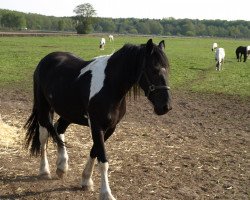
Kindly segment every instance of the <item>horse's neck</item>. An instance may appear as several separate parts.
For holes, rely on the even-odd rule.
[[[112,89],[116,90],[117,94],[121,97],[125,96],[127,92],[131,89],[133,85],[137,83],[138,80],[140,75],[140,71],[143,63],[140,54],[139,50],[137,51],[130,52],[126,54],[125,54],[120,57],[118,56],[114,58],[111,58],[110,63],[113,67],[109,69],[112,70],[114,74],[112,76],[110,80],[116,86]]]

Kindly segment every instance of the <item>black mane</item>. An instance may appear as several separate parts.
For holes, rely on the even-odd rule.
[[[139,77],[142,69],[142,65],[144,57],[145,51],[145,47],[143,46],[129,44],[125,44],[122,48],[115,52],[110,58],[108,62],[108,65],[105,73],[108,74],[112,74],[113,78],[112,78],[111,82],[117,82],[113,80],[115,79],[119,79],[118,82],[122,82],[129,83],[127,86],[133,90],[129,90],[129,94],[131,95],[131,91],[133,91],[134,96],[135,100],[139,93],[138,79]],[[120,74],[124,74],[121,78]]]
[[[119,72],[117,73],[121,73],[125,76],[122,77],[127,77],[127,82],[131,82],[132,86],[133,86],[129,91],[128,96],[129,94],[130,98],[133,92],[134,99],[138,99],[137,98],[141,93],[140,91],[141,89],[138,84],[139,79],[142,73],[142,71],[147,66],[144,66],[145,59],[147,59],[146,44],[137,45],[129,44],[130,43],[126,44],[120,49],[113,54],[110,58],[108,63],[113,67],[109,69],[107,66],[107,74],[110,74],[108,70],[112,70],[114,72],[115,68],[119,66]],[[169,64],[168,60],[165,54],[158,46],[154,45],[150,54],[155,60],[154,62],[160,64],[160,66],[165,66],[168,70]]]

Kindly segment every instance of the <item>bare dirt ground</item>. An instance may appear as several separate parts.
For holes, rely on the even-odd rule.
[[[226,199],[245,200],[250,199],[250,99],[241,100],[236,97],[232,97],[220,95],[204,95],[187,92],[173,91],[173,110],[168,114],[160,117],[153,114],[152,108],[145,98],[141,97],[138,101],[128,101],[127,108],[127,114],[117,128],[114,134],[107,143],[106,147],[110,162],[109,175],[110,184],[113,195],[119,200],[141,199],[146,200],[179,199]],[[52,175],[52,180],[42,180],[37,176],[39,168],[39,158],[31,157],[23,145],[24,132],[21,128],[31,111],[32,99],[31,95],[18,91],[8,91],[0,90],[0,111],[1,117],[0,128],[0,199],[35,199],[39,200],[50,199],[87,200],[98,199],[100,180],[98,166],[96,166],[93,179],[95,184],[95,192],[82,191],[80,184],[81,174],[89,153],[92,142],[88,128],[72,125],[66,134],[69,157],[69,164],[70,168],[67,177],[62,180],[57,178],[55,171],[56,147],[50,142],[48,152]]]

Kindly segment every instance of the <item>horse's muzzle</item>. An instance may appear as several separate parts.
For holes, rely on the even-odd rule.
[[[157,106],[159,107],[154,107],[154,112],[158,115],[163,115],[170,111],[172,108],[172,106],[170,105],[165,105],[161,107]]]

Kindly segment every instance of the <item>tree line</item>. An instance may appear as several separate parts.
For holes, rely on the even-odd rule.
[[[222,37],[245,38],[250,38],[250,21],[238,20],[234,21],[220,20],[178,19],[173,18],[155,19],[120,18],[107,18],[93,17],[91,23],[85,28],[83,23],[81,28],[86,29],[83,33],[106,33],[129,34],[148,34],[172,36],[201,36]],[[0,9],[0,30],[30,30],[53,31],[71,31],[75,32],[79,28],[78,19],[76,16],[70,17],[62,17],[46,16],[37,14],[20,12],[2,9]]]

